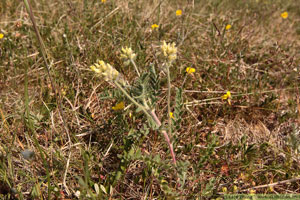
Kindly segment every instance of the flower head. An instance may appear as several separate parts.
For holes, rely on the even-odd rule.
[[[174,117],[173,112],[170,112],[169,114],[170,118],[174,119]]]
[[[194,73],[195,72],[195,68],[189,67],[187,67],[186,70],[187,73],[190,74]]]
[[[288,17],[288,12],[283,12],[282,14],[281,12],[281,16],[284,20],[285,19]]]
[[[221,97],[223,100],[227,100],[228,104],[231,105],[231,95],[230,91],[227,91],[227,93]]]
[[[180,10],[176,10],[176,16],[181,16],[182,14],[182,10],[178,9]]]
[[[152,30],[156,30],[155,29],[159,28],[159,25],[155,24],[152,24],[151,26]]]
[[[175,47],[175,43],[170,44],[170,43],[167,44],[164,40],[162,46],[161,44],[161,49],[164,56],[164,57],[168,58],[167,59],[170,63],[176,59],[177,57],[177,47]]]
[[[118,71],[113,67],[109,64],[104,62],[105,61],[100,60],[99,62],[94,64],[95,65],[90,66],[90,69],[96,73],[97,75],[102,76],[103,76],[105,81],[115,81],[122,84],[123,85],[125,85],[125,81],[122,79]]]
[[[101,0],[102,3],[106,3],[106,0]]]
[[[0,33],[0,38],[1,40],[4,36],[4,34]]]
[[[127,60],[134,60],[136,57],[136,55],[131,48],[125,47],[124,49],[122,46],[122,49],[121,58]]]
[[[226,25],[225,29],[228,30],[232,27],[229,23],[228,25]]]
[[[125,105],[123,101],[120,102],[116,104],[116,105],[111,108],[114,110],[123,110],[125,107]]]
[[[221,99],[225,100],[231,98],[231,94],[230,91],[227,91],[227,93],[221,97],[223,98]]]

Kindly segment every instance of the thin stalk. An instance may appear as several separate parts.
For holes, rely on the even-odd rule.
[[[140,74],[136,65],[136,64],[133,59],[130,59],[130,61],[133,65],[139,77],[140,77]]]
[[[167,133],[165,130],[160,131],[162,132],[167,143],[169,147],[172,158],[174,164],[176,165],[176,159],[175,154],[173,148],[173,146]],[[154,111],[154,110],[150,112],[151,116],[152,116],[154,121],[158,124],[159,128],[161,125],[161,123]]]
[[[184,81],[183,82],[181,88],[183,88],[186,81],[188,75],[191,71],[191,66],[190,68],[185,75]]]
[[[141,109],[149,118],[153,119],[153,118],[149,113],[149,112],[144,106],[139,103],[129,95],[125,89],[117,82],[115,81],[114,83],[123,93],[126,97],[138,107],[141,108]]]
[[[184,78],[184,80],[181,86],[181,88],[183,88],[186,81],[187,77],[188,74],[186,74]]]
[[[55,96],[58,101],[58,104],[57,104],[59,112],[60,115],[63,123],[63,126],[67,134],[69,146],[69,156],[70,158],[71,151],[70,151],[72,143],[70,136],[68,127],[67,126],[62,108],[62,102],[60,92],[61,91],[57,89],[55,84],[54,83],[50,74],[50,67],[48,61],[46,52],[46,48],[41,37],[37,26],[35,21],[31,6],[30,5],[28,0],[24,0],[24,3],[31,20],[37,37],[40,47],[40,51],[42,55],[43,60],[45,64],[45,68],[47,72],[48,77],[50,81],[51,86],[54,92]],[[63,184],[67,192],[69,196],[70,194],[70,192],[66,184],[66,176],[64,176],[63,180]],[[68,167],[66,167],[65,171],[69,170],[68,169]],[[48,187],[48,190],[50,190],[50,187]],[[49,193],[48,195],[48,200],[49,198]]]
[[[170,137],[172,133],[172,129],[171,114],[170,98],[171,96],[171,88],[170,73],[169,67],[170,65],[165,66],[167,67],[167,74],[168,90],[167,98],[168,110],[168,131]]]

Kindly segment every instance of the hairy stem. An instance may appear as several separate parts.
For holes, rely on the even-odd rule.
[[[153,109],[152,111],[150,110],[145,108],[145,106],[144,106],[139,103],[133,98],[129,95],[127,91],[117,82],[115,81],[114,83],[123,93],[126,97],[138,107],[141,108],[144,113],[151,119],[155,122],[158,127],[158,128],[162,126],[161,122],[158,118]],[[174,164],[176,164],[175,152],[174,154],[174,152],[172,142],[171,144],[170,139],[166,131],[163,130],[161,131],[169,147],[172,158]]]
[[[170,105],[171,89],[170,74],[169,66],[171,65],[167,65],[167,72],[168,88],[167,100],[168,108],[168,132],[170,137],[172,133],[171,127],[172,125],[171,118],[171,109]]]
[[[127,91],[117,82],[115,81],[114,83],[123,93],[128,99],[138,107],[142,109],[141,110],[149,117],[152,118],[152,117],[149,113],[149,111],[144,107],[146,106],[144,106],[139,103],[133,98],[129,95]]]
[[[176,159],[175,154],[173,148],[173,146],[167,133],[165,130],[160,131],[162,132],[167,143],[169,147],[172,158],[174,164],[176,164]],[[153,119],[160,128],[161,124],[161,123],[154,111],[154,110],[150,112],[151,115]]]
[[[133,65],[139,77],[140,77],[140,74],[136,65],[135,61],[132,59],[130,59],[130,61]]]

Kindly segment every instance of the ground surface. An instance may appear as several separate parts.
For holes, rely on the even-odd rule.
[[[299,120],[300,20],[300,0],[192,0],[188,1],[146,0],[141,1],[105,0],[30,1],[37,26],[44,43],[50,70],[48,75],[39,44],[28,13],[22,1],[2,1],[0,3],[0,31],[3,35],[0,40],[0,199],[177,199],[208,199],[222,197],[223,194],[252,193],[274,194],[299,193],[300,181],[296,179],[300,173],[299,148]],[[157,73],[157,100],[155,111],[165,126],[168,122],[166,74],[160,62],[160,46],[164,40],[168,42],[175,42],[178,49],[177,59],[171,68],[171,109],[174,113],[172,140],[178,164],[173,165],[167,144],[160,133],[150,128],[146,116],[136,110],[135,106],[117,90],[115,86],[96,76],[88,67],[101,59],[114,66],[132,86],[139,80],[132,65],[124,66],[120,56],[122,47],[130,46],[137,55],[136,64],[142,73],[148,73],[152,63]],[[116,110],[114,105],[123,101],[125,109]],[[195,73],[186,73],[186,67],[194,67]],[[286,180],[286,182],[272,186],[264,185]],[[223,97],[228,90],[232,98]],[[180,8],[182,15],[175,15]],[[177,88],[181,88],[181,99]]]

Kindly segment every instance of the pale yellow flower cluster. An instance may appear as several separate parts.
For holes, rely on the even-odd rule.
[[[167,59],[170,63],[174,61],[177,57],[177,47],[175,47],[175,43],[169,44],[171,43],[166,43],[164,40],[162,46],[161,44],[161,49],[163,54]]]
[[[124,49],[122,46],[122,49],[121,58],[127,60],[135,60],[136,56],[136,55],[131,48],[125,47]]]
[[[123,86],[125,83],[125,81],[121,78],[119,73],[114,67],[109,64],[104,62],[105,61],[100,60],[99,62],[94,64],[95,65],[90,66],[91,70],[95,72],[98,75],[103,76],[105,81],[110,81],[114,82],[115,81],[121,83]]]

